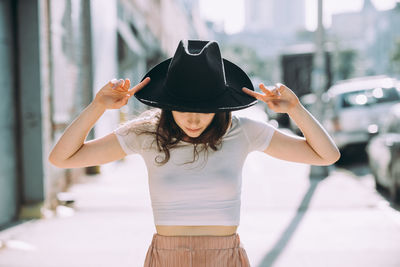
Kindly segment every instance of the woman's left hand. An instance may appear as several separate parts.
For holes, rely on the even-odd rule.
[[[278,113],[287,113],[301,103],[298,98],[293,91],[286,86],[280,83],[275,84],[275,86],[270,87],[267,89],[264,84],[260,83],[259,87],[264,94],[259,93],[248,89],[243,87],[242,91],[266,103],[271,110]]]

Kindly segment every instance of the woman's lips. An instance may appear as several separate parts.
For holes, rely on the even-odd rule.
[[[196,132],[200,130],[202,128],[195,129],[185,128],[189,131],[192,132]]]

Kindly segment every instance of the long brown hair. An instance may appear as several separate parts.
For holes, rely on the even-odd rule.
[[[156,130],[152,131],[147,129],[141,129],[138,131],[134,131],[138,134],[150,134],[154,136],[158,152],[164,152],[164,157],[161,161],[159,157],[155,157],[155,162],[160,165],[163,165],[169,161],[170,157],[170,150],[176,147],[181,140],[182,142],[185,137],[185,142],[193,144],[193,160],[184,164],[195,162],[198,158],[201,151],[205,151],[207,154],[209,148],[215,151],[221,148],[222,141],[222,137],[228,129],[232,117],[231,112],[220,112],[216,113],[208,127],[198,137],[194,138],[187,136],[184,132],[176,123],[170,110],[165,110],[156,108],[146,112],[139,117],[142,117],[146,114],[151,114],[148,120],[143,120],[143,124],[154,124]]]

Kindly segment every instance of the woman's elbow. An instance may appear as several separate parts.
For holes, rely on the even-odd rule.
[[[322,165],[327,166],[332,165],[337,162],[340,159],[341,155],[341,154],[338,150],[337,153],[332,158],[328,159],[325,161],[323,162],[326,162]]]
[[[339,150],[336,151],[336,156],[335,156],[333,161],[332,164],[336,163],[341,157],[341,154]]]
[[[66,166],[64,165],[62,160],[58,159],[57,158],[53,153],[50,153],[48,157],[48,162],[49,162],[54,166],[60,168],[66,168]]]
[[[60,168],[62,168],[62,164],[61,166],[60,162],[57,161],[52,158],[49,157],[48,160],[53,166]]]

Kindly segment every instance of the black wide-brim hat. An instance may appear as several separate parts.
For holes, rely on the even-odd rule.
[[[150,82],[143,88],[135,94],[135,97],[144,104],[162,109],[186,112],[211,113],[240,110],[251,106],[257,103],[257,99],[243,92],[241,88],[245,87],[254,91],[252,83],[250,79],[242,69],[233,63],[221,57],[220,50],[217,41],[191,40],[181,40],[173,57],[163,61],[154,67],[143,77],[142,81],[147,77],[151,78]]]

